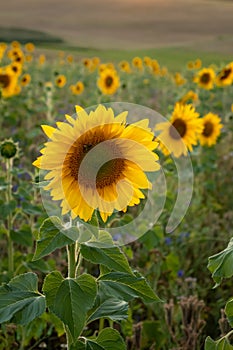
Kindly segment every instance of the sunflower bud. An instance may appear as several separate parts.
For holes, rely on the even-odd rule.
[[[18,152],[18,144],[13,141],[12,139],[7,139],[9,140],[4,140],[0,145],[0,153],[3,158],[8,159],[16,157],[16,156]]]

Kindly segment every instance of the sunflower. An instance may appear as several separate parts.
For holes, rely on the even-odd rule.
[[[155,59],[154,58],[151,62],[150,67],[152,71],[153,74],[158,75],[160,71],[160,66],[157,60]]]
[[[217,114],[209,113],[202,118],[203,127],[204,127],[202,132],[199,136],[200,143],[202,146],[206,145],[210,147],[211,146],[215,144],[223,126],[221,123],[221,119],[220,118]]]
[[[139,70],[142,70],[143,68],[143,62],[141,58],[139,57],[134,57],[132,60],[132,65]]]
[[[52,200],[61,200],[62,214],[71,213],[72,218],[79,217],[85,221],[89,221],[92,217],[94,210],[98,209],[104,223],[115,209],[126,211],[128,206],[133,206],[139,203],[144,196],[140,189],[151,189],[151,185],[144,171],[155,171],[159,169],[158,156],[152,151],[157,147],[158,143],[154,141],[154,135],[148,127],[148,119],[127,126],[126,121],[127,111],[115,116],[111,108],[106,109],[102,104],[88,114],[78,106],[77,109],[78,116],[75,120],[71,116],[66,116],[68,123],[61,122],[57,124],[57,129],[50,126],[42,126],[43,130],[50,140],[41,151],[42,155],[32,164],[36,167],[50,171],[44,177],[50,182],[44,189],[51,191]]]
[[[179,157],[182,155],[187,155],[188,150],[192,151],[192,146],[197,144],[198,137],[203,130],[203,125],[198,113],[196,112],[194,107],[191,104],[185,105],[177,103],[172,114],[171,118],[169,122],[160,123],[155,126],[155,130],[160,130],[162,131],[158,138],[162,152],[166,155],[173,153],[175,157]]]
[[[75,95],[79,95],[83,93],[84,89],[84,84],[80,81],[78,81],[75,85],[71,85],[70,88],[71,92]]]
[[[120,70],[127,73],[131,73],[131,70],[129,62],[125,60],[119,62],[119,66]]]
[[[97,84],[99,88],[103,94],[111,95],[115,93],[119,87],[120,85],[120,80],[118,75],[116,71],[112,69],[106,68],[100,74]]]
[[[21,79],[21,84],[22,86],[26,86],[30,83],[31,79],[31,78],[30,74],[26,73],[28,74],[24,74]]]
[[[74,59],[73,55],[68,55],[66,58],[67,62],[69,63],[73,63]]]
[[[198,94],[193,91],[194,90],[189,90],[180,100],[179,102],[183,104],[186,104],[188,102],[197,102],[198,100]]]
[[[231,85],[233,82],[233,62],[231,62],[225,67],[224,67],[216,77],[216,85],[219,86],[224,86]]]
[[[63,75],[58,75],[55,82],[58,87],[61,88],[65,86],[66,82],[66,77]]]
[[[22,68],[22,64],[17,62],[15,62],[11,63],[8,67],[7,65],[7,69],[11,70],[16,76],[20,76],[22,72],[23,66]]]
[[[44,64],[46,60],[46,56],[43,54],[42,53],[39,57],[39,61],[38,59],[39,63],[39,65],[43,65]]]
[[[209,90],[213,88],[215,80],[215,73],[213,69],[211,68],[204,68],[198,72],[194,78],[194,82],[196,83],[202,88]]]
[[[35,49],[35,45],[33,43],[29,42],[27,43],[26,43],[24,47],[25,47],[26,51],[31,52],[33,52]]]
[[[177,71],[174,75],[174,80],[176,85],[179,86],[183,85],[188,81],[178,72]]]
[[[195,60],[194,64],[194,68],[196,69],[200,69],[202,65],[202,63],[201,58],[200,60],[199,58]]]
[[[7,67],[5,68],[0,68],[0,91],[3,98],[7,98],[12,96],[15,95],[17,83],[17,75],[13,72]]]

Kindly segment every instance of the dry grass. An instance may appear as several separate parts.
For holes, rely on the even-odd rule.
[[[2,2],[1,6],[0,19],[1,26],[24,28],[42,30],[65,39],[69,43],[80,46],[89,47],[131,49],[174,46],[181,45],[195,47],[196,49],[222,51],[226,53],[233,53],[233,23],[232,19],[233,1],[199,0],[120,0],[116,1],[106,0],[41,0],[37,1],[25,0],[11,0]]]

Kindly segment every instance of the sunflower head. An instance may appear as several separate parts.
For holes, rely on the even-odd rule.
[[[216,82],[217,86],[224,86],[231,85],[233,82],[233,61],[226,66],[217,74],[216,78]]]
[[[161,130],[161,133],[157,137],[159,141],[162,152],[166,155],[173,153],[175,157],[179,157],[182,155],[187,155],[188,151],[192,151],[194,145],[196,145],[198,140],[198,135],[202,132],[203,128],[202,122],[199,117],[199,113],[196,112],[194,107],[190,104],[186,105],[179,103],[176,104],[169,122],[160,123],[156,125],[155,130]]]
[[[198,86],[202,88],[207,90],[211,90],[214,86],[215,80],[215,71],[211,68],[204,68],[198,72],[195,76],[194,78],[194,82],[198,84]]]
[[[90,220],[95,210],[98,210],[104,223],[114,210],[121,211],[126,211],[127,207],[137,205],[144,196],[142,189],[147,190],[151,188],[151,184],[144,172],[159,170],[158,157],[153,151],[158,146],[154,139],[154,135],[148,127],[148,123],[145,119],[142,122],[128,125],[126,121],[127,112],[123,112],[116,116],[111,108],[106,108],[101,104],[97,108],[88,113],[79,107],[77,109],[78,117],[74,118],[67,115],[66,118],[68,123],[62,122],[57,123],[57,129],[50,126],[43,126],[43,130],[50,139],[41,151],[42,155],[33,163],[36,167],[49,171],[44,178],[50,182],[45,189],[50,191],[53,200],[61,200],[62,214],[70,213],[73,218],[78,217],[86,221]]]
[[[61,88],[65,86],[66,82],[66,77],[63,75],[58,75],[55,82],[57,87]]]
[[[111,95],[115,93],[118,89],[120,85],[120,80],[118,75],[116,71],[110,68],[105,68],[100,74],[97,84],[100,90],[103,94]]]
[[[203,131],[199,136],[200,144],[203,146],[209,146],[209,147],[213,145],[217,142],[217,138],[219,137],[221,130],[223,126],[221,123],[221,119],[220,118],[217,114],[209,113],[202,118],[203,127]]]

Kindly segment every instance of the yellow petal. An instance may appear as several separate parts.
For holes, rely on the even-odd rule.
[[[42,129],[46,135],[46,137],[47,135],[50,139],[52,135],[56,129],[53,127],[46,125],[41,125]]]

